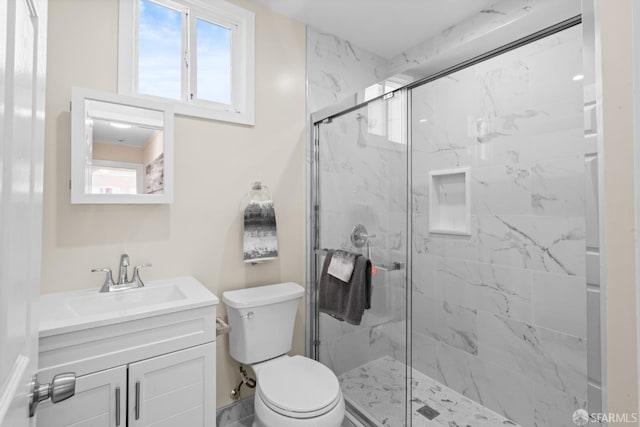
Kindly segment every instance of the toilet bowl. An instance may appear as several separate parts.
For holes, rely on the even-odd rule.
[[[318,362],[302,356],[283,356],[276,359],[251,366],[256,374],[257,385],[254,399],[255,417],[254,427],[340,427],[344,417],[344,401],[337,378],[328,368]]]
[[[255,415],[254,427],[340,427],[344,418],[345,404],[337,377],[329,368],[314,360],[301,356],[288,356],[292,342],[294,322],[298,304],[304,294],[304,287],[292,282],[223,292],[223,300],[226,304],[230,329],[229,346],[231,356],[240,363],[250,365],[256,374],[256,390],[254,399]]]

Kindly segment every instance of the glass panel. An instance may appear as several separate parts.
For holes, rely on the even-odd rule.
[[[338,375],[348,407],[368,419],[367,425],[405,426],[407,397],[406,374],[406,287],[407,179],[407,145],[397,124],[406,123],[403,96],[397,95],[388,101],[377,100],[356,110],[333,118],[332,122],[319,124],[318,196],[319,200],[319,248],[338,249],[368,255],[373,264],[371,309],[365,310],[360,325],[349,324],[324,313],[319,313],[319,360],[328,366]],[[365,244],[359,249],[351,243],[350,236],[354,227],[359,224],[365,226],[370,248]],[[317,259],[319,273],[326,257],[319,255]]]
[[[226,104],[231,104],[231,31],[227,28],[197,18],[196,23],[197,41],[196,45],[197,59],[197,99],[205,100]]]
[[[181,73],[183,56],[182,51],[182,13],[178,11],[160,5],[148,0],[139,0],[138,56],[138,93],[180,100],[182,96],[182,80]]]
[[[557,427],[574,425],[573,412],[586,406],[587,399],[585,185],[582,84],[573,80],[582,70],[581,27],[577,26],[412,89],[412,274],[412,425],[445,425],[500,425],[511,425],[505,418],[523,426]],[[454,232],[429,233],[429,216],[447,213],[451,200],[442,199],[437,206],[429,206],[429,191],[448,192],[446,185],[429,187],[429,174],[469,167],[471,223],[469,236]]]

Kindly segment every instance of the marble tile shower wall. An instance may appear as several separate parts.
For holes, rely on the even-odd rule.
[[[572,427],[572,411],[586,406],[587,392],[585,242],[585,189],[582,84],[571,79],[582,71],[581,30],[578,26],[414,89],[412,94],[413,196],[413,367],[472,399],[525,426]],[[472,230],[469,237],[433,234],[428,231],[428,172],[457,167],[470,167]]]
[[[313,113],[326,107],[334,105],[343,99],[370,85],[377,83],[387,77],[387,64],[385,59],[334,35],[319,31],[307,25],[307,107],[309,112]]]
[[[406,144],[393,142],[382,136],[375,121],[376,113],[384,111],[387,101],[379,101],[356,111],[334,118],[332,122],[320,125],[319,191],[320,203],[320,246],[328,248],[335,248],[355,251],[349,240],[351,230],[355,224],[364,224],[370,233],[376,236],[372,238],[371,257],[375,263],[386,264],[393,260],[404,261],[406,241]],[[394,355],[400,360],[405,360],[404,327],[406,320],[405,298],[406,292],[406,277],[403,271],[390,272],[380,271],[373,278],[372,308],[366,311],[361,325],[355,326],[340,322],[324,314],[320,315],[320,360],[339,374],[385,355]],[[396,331],[399,339],[391,340],[389,333]]]

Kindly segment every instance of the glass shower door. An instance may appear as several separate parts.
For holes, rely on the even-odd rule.
[[[333,370],[339,378],[348,409],[371,425],[392,426],[405,426],[407,401],[407,303],[406,269],[407,257],[407,190],[406,102],[402,92],[386,100],[378,99],[356,109],[327,119],[316,125],[316,214],[315,235],[316,247],[315,266],[317,286],[325,257],[325,249],[339,249],[364,254],[372,260],[372,307],[365,311],[360,325],[351,325],[322,312],[317,314],[317,353],[319,360]],[[351,239],[354,228],[359,226],[361,241],[354,244]]]
[[[520,425],[524,427],[568,427],[573,425],[573,411],[585,409],[588,393],[587,370],[587,295],[585,257],[585,148],[583,124],[582,83],[574,77],[582,74],[581,27],[577,25],[414,88],[411,92],[412,201],[412,279],[413,425]],[[460,184],[467,175],[466,197],[455,196],[466,189]],[[468,225],[453,219],[469,217]]]

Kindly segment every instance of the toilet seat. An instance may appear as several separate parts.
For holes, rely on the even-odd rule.
[[[284,357],[259,369],[256,393],[265,405],[275,412],[288,417],[302,419],[318,417],[332,410],[342,399],[339,383],[334,373],[325,366],[314,360],[301,356]]]

